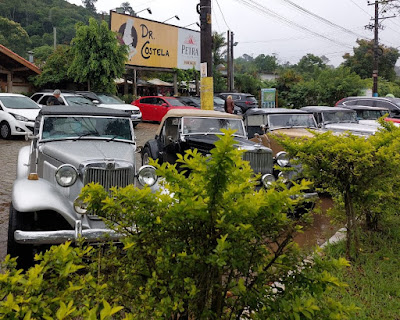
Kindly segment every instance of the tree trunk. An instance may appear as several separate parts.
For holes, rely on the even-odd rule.
[[[346,190],[344,195],[347,226],[346,249],[346,256],[348,260],[353,260],[353,256],[351,251],[353,245],[357,246],[355,247],[357,253],[358,249],[358,241],[354,241],[356,240],[356,224],[355,219],[353,202],[351,196],[350,190]]]

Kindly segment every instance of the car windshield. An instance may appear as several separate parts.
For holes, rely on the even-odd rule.
[[[64,97],[67,102],[69,106],[73,106],[90,105],[94,105],[90,100],[81,96],[64,96]]]
[[[396,105],[400,107],[400,98],[394,98],[389,101],[391,101],[396,104]]]
[[[288,128],[298,127],[315,128],[316,125],[312,114],[277,114],[275,115],[269,115],[269,129]]]
[[[387,112],[382,110],[357,110],[357,119],[360,120],[376,120],[385,115],[389,113],[387,110]]]
[[[15,109],[40,109],[40,108],[34,101],[27,97],[15,96],[2,96],[1,95],[0,100],[2,103],[6,108]]]
[[[44,117],[42,134],[41,138],[44,140],[86,138],[104,139],[121,140],[132,140],[132,135],[130,123],[130,120],[125,118],[93,117],[72,116],[68,117]]]
[[[120,99],[117,97],[113,95],[99,94],[97,94],[103,104],[124,104],[124,102]]]
[[[166,99],[168,103],[172,106],[185,106],[184,103],[183,103],[177,99],[173,98],[169,99]]]
[[[210,133],[215,134],[222,134],[220,130],[223,129],[232,129],[236,130],[234,135],[239,136],[245,136],[244,130],[243,123],[241,119],[226,119],[212,118],[190,117],[184,117],[183,120],[183,134],[206,134]]]
[[[257,103],[257,101],[255,97],[253,96],[246,96],[246,101],[248,101],[252,103]]]
[[[222,98],[218,97],[214,97],[214,104],[219,105],[224,105],[225,102]]]
[[[324,122],[325,123],[346,123],[353,122],[357,123],[356,112],[339,111],[335,111],[333,112],[323,112]]]

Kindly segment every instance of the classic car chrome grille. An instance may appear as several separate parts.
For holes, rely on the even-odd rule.
[[[262,173],[260,174],[272,173],[273,169],[273,160],[272,153],[269,152],[265,150],[259,149],[261,150],[252,150],[246,151],[243,155],[243,160],[249,161],[251,167],[255,173]]]
[[[130,184],[133,184],[134,180],[134,176],[132,168],[105,169],[101,168],[86,168],[84,176],[84,185],[85,185],[91,182],[98,183],[104,187],[108,191],[112,187],[116,186],[117,187],[125,187]]]

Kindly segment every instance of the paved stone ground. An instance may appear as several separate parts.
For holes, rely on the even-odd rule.
[[[16,174],[16,166],[19,149],[24,146],[29,145],[30,142],[25,141],[23,138],[16,138],[11,140],[4,140],[0,139],[0,260],[3,260],[6,254],[7,235],[8,225],[9,203],[10,205],[12,187]],[[153,138],[158,127],[158,124],[148,123],[139,123],[135,130],[136,140],[138,146],[143,146],[146,141]],[[137,165],[141,166],[141,161],[139,153],[137,156]]]

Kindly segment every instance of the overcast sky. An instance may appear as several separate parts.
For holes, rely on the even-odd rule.
[[[367,0],[306,0],[212,0],[213,24],[213,30],[226,33],[229,28],[235,33],[235,41],[239,42],[235,49],[235,58],[245,53],[255,57],[260,54],[270,55],[276,54],[280,63],[286,62],[295,63],[305,54],[310,53],[320,56],[324,55],[330,59],[330,63],[336,66],[343,61],[342,57],[344,53],[351,52],[357,38],[373,39],[373,31],[365,30],[364,26],[370,23],[374,13],[374,6],[367,6]],[[175,15],[179,16],[180,20],[172,19],[167,22],[179,26],[186,26],[200,20],[196,10],[196,5],[200,0],[130,0],[131,7],[137,12],[148,7],[152,8],[152,16],[146,10],[138,14],[141,17],[161,22]],[[400,47],[400,16],[396,18],[381,20],[385,30],[380,30],[380,43],[387,46]],[[97,11],[108,11],[119,6],[124,0],[98,0],[96,4]],[[82,0],[67,0],[78,5],[82,4]],[[382,15],[391,16],[396,12],[387,12]],[[194,24],[188,28],[200,29]],[[296,10],[291,3],[300,7]],[[310,13],[304,13],[303,9]]]

